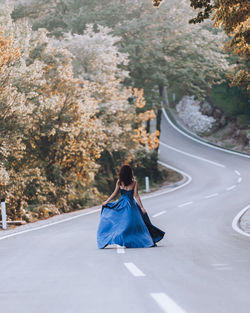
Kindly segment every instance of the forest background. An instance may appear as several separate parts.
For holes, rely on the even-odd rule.
[[[208,100],[223,108],[231,116],[239,116],[244,125],[249,122],[250,110],[247,104],[247,87],[242,70],[246,63],[244,51],[238,52],[223,48],[230,38],[224,30],[215,28],[211,20],[205,19],[202,23],[190,24],[189,20],[198,14],[191,6],[189,0],[164,1],[157,10],[149,0],[111,0],[36,0],[6,1],[0,0],[0,174],[1,196],[6,198],[9,219],[23,219],[29,222],[44,217],[81,208],[98,203],[113,189],[118,168],[125,161],[132,165],[137,179],[142,181],[148,175],[153,183],[165,179],[157,164],[162,104],[167,101],[174,105],[185,95],[192,95],[201,101]],[[240,73],[236,81],[234,73]]]

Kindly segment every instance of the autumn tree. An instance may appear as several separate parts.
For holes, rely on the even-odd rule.
[[[5,25],[6,33],[11,34],[12,41],[1,34],[1,48],[3,52],[1,60],[4,68],[4,72],[1,65],[1,92],[1,118],[6,118],[1,125],[1,148],[3,165],[7,172],[10,181],[6,193],[6,202],[11,209],[10,216],[28,218],[30,206],[41,203],[53,203],[63,212],[83,205],[91,193],[98,197],[98,191],[93,187],[94,175],[99,166],[96,162],[103,148],[104,136],[102,125],[96,117],[98,109],[95,99],[91,95],[91,83],[82,79],[77,79],[73,77],[71,53],[65,49],[54,47],[44,30],[33,33],[27,26],[25,21],[19,23],[18,27],[12,23],[10,16],[11,9],[7,8],[1,16],[0,23]],[[18,129],[18,137],[13,144],[14,150],[10,145],[19,121],[23,121]],[[15,46],[19,46],[21,42],[23,46],[17,51]]]
[[[213,33],[212,27],[207,22],[205,26],[188,27],[188,21],[193,15],[193,11],[189,6],[188,1],[177,1],[179,2],[167,1],[163,2],[159,10],[153,9],[151,1],[140,1],[126,0],[122,1],[104,0],[101,3],[97,0],[86,3],[82,3],[78,1],[70,0],[66,1],[60,1],[55,5],[49,2],[45,8],[41,1],[40,7],[45,9],[46,14],[41,14],[41,10],[38,10],[39,5],[39,1],[28,3],[18,7],[14,13],[16,18],[25,14],[29,16],[29,9],[36,13],[30,15],[34,20],[33,27],[37,27],[41,25],[58,34],[59,30],[58,26],[51,17],[56,15],[61,16],[65,24],[64,30],[81,35],[87,24],[95,22],[96,23],[113,29],[113,34],[122,38],[117,44],[121,52],[125,53],[129,53],[129,64],[123,68],[129,71],[130,76],[126,81],[127,85],[131,85],[145,90],[145,96],[149,105],[159,102],[159,91],[157,95],[154,91],[156,86],[162,86],[167,85],[169,81],[173,81],[172,78],[168,77],[166,63],[169,68],[172,62],[166,62],[165,56],[172,40],[176,41],[179,40],[179,47],[174,51],[181,56],[182,52],[189,49],[192,56],[187,61],[186,57],[172,67],[176,73],[179,71],[181,76],[182,72],[195,71],[199,66],[199,72],[203,69],[202,64],[196,64],[202,57],[195,57],[196,51],[191,52],[195,47],[191,40],[200,40],[205,47],[202,52],[206,53],[208,58],[210,49],[214,50],[217,44],[217,56],[219,56],[218,62],[208,71],[204,66],[204,72],[207,71],[207,76],[211,71],[216,72],[221,71],[220,67],[216,68],[223,56],[223,54],[219,47],[223,36],[219,32]],[[204,86],[199,86],[199,79],[194,83],[200,88],[194,87],[192,92],[201,94],[200,89],[205,93]],[[181,40],[187,36],[191,37],[192,31],[195,35],[188,41],[190,42],[185,41],[185,45],[181,45]],[[193,82],[193,78],[183,77],[183,82]],[[206,30],[209,37],[207,44],[204,35]],[[206,77],[208,84],[214,80]],[[162,1],[154,1],[157,6]],[[211,57],[209,61],[212,66],[213,61]],[[200,30],[203,31],[203,35],[199,35]],[[197,49],[197,54],[199,54],[201,49]],[[205,61],[203,57],[203,63],[207,63],[208,59]],[[189,84],[191,93],[191,84]],[[61,35],[63,31],[61,27]]]
[[[121,82],[128,73],[119,67],[121,61],[127,62],[127,55],[120,53],[114,43],[118,39],[107,34],[110,30],[101,27],[97,33],[90,27],[83,36],[83,44],[78,47],[79,51],[74,55],[76,42],[74,36],[66,39],[60,43],[47,35],[49,31],[42,29],[33,32],[26,20],[18,20],[14,24],[10,16],[11,8],[5,7],[0,16],[0,24],[3,28],[1,35],[1,107],[5,119],[1,125],[1,161],[0,182],[8,183],[8,187],[1,190],[5,195],[8,209],[8,216],[12,218],[22,218],[30,221],[82,207],[91,201],[100,201],[102,196],[96,187],[98,187],[97,172],[105,166],[110,166],[110,162],[102,162],[103,153],[108,153],[115,162],[115,169],[124,159],[131,160],[135,158],[135,152],[141,151],[145,154],[158,145],[158,133],[149,135],[143,128],[143,123],[154,115],[140,115],[135,118],[137,108],[144,106],[143,92],[124,86]],[[88,68],[84,60],[78,57],[82,52],[88,61]],[[105,42],[99,41],[105,36]],[[133,104],[129,99],[133,96]],[[137,136],[139,130],[141,135]],[[10,112],[8,116],[5,112]]]
[[[18,87],[19,74],[25,69],[22,66],[22,48],[17,48],[13,33],[11,37],[6,38],[1,29],[0,38],[0,101],[0,176],[1,197],[5,197],[8,207],[8,217],[21,218],[23,214],[23,206],[28,199],[31,200],[25,191],[27,187],[32,180],[37,178],[40,173],[38,168],[23,166],[23,161],[26,151],[26,147],[23,141],[26,122],[29,118],[29,116],[33,109],[32,105],[27,104],[25,95]],[[41,191],[32,195],[33,200],[36,197],[41,200]],[[42,178],[39,185],[41,190],[44,186]],[[28,92],[27,96],[31,95]]]
[[[93,25],[89,24],[82,35],[66,33],[63,40],[57,40],[56,45],[65,47],[72,52],[74,56],[73,63],[75,75],[82,78],[87,79],[92,82],[92,92],[97,101],[99,108],[98,116],[104,127],[104,132],[106,136],[105,147],[100,160],[101,167],[98,177],[105,176],[107,182],[107,173],[110,173],[110,183],[112,184],[118,168],[124,159],[131,160],[133,159],[137,150],[145,150],[145,152],[158,146],[158,140],[159,132],[155,132],[151,134],[147,133],[145,127],[145,122],[156,117],[153,111],[140,112],[146,103],[144,97],[143,90],[139,90],[124,86],[122,83],[129,74],[127,70],[120,67],[128,64],[128,54],[120,52],[117,45],[121,38],[111,34],[112,29],[97,25],[95,31]],[[102,167],[105,168],[106,173],[103,172]],[[132,97],[135,101],[129,101]],[[103,183],[99,185],[107,185]]]

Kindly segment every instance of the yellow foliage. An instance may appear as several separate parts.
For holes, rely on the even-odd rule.
[[[144,125],[139,127],[139,128],[134,130],[134,134],[131,135],[131,139],[135,142],[139,143],[145,146],[150,149],[155,149],[158,147],[159,143],[159,137],[160,133],[157,129],[156,131],[152,133],[148,133],[146,130],[146,129]]]
[[[137,108],[143,108],[145,106],[146,102],[146,101],[144,97],[144,90],[142,89],[139,90],[138,88],[134,88],[133,91],[135,99],[136,97],[135,104]]]
[[[3,66],[7,64],[8,62],[16,60],[20,55],[20,50],[14,47],[13,44],[13,39],[11,38],[6,39],[0,26],[0,70],[1,70]]]
[[[137,117],[137,121],[140,122],[145,122],[149,120],[157,118],[156,117],[156,115],[153,109],[151,110],[149,110],[142,113],[139,113]]]
[[[5,182],[9,176],[7,189],[3,185],[0,191],[5,194],[7,205],[11,210],[8,215],[12,218],[29,218],[29,206],[39,202],[43,204],[51,201],[60,211],[69,211],[73,207],[80,207],[82,198],[90,196],[101,198],[100,194],[93,184],[97,172],[100,166],[97,161],[105,148],[111,155],[115,151],[122,152],[128,162],[135,157],[135,152],[143,147],[147,149],[155,149],[159,142],[159,135],[157,131],[151,134],[147,133],[145,127],[141,125],[150,119],[156,118],[153,109],[136,115],[137,109],[143,108],[146,103],[143,89],[135,89],[123,87],[119,79],[108,80],[103,84],[87,81],[81,78],[75,78],[72,69],[72,60],[68,51],[49,44],[49,40],[43,30],[39,30],[38,35],[30,36],[31,42],[25,37],[27,56],[35,46],[40,51],[30,65],[26,65],[26,59],[15,46],[13,39],[6,39],[0,29],[0,101],[6,105],[0,108],[1,117],[7,116],[10,131],[0,137],[0,157],[6,163],[0,165],[0,181]],[[49,213],[46,208],[42,208],[34,215],[46,217]],[[135,104],[129,104],[128,99],[133,94],[135,98]],[[11,62],[19,57],[21,62]],[[1,119],[3,126],[6,120]],[[1,71],[3,67],[9,71]],[[138,128],[134,130],[134,122]],[[17,87],[13,87],[14,80]]]

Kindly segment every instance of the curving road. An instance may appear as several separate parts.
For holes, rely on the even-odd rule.
[[[34,228],[25,232],[0,238],[0,311],[6,313],[190,313],[250,313],[250,238],[239,233],[232,228],[232,222],[237,214],[250,203],[250,158],[244,157],[215,149],[188,138],[174,128],[165,117],[162,122],[162,128],[160,150],[160,161],[176,168],[187,174],[186,185],[173,191],[143,198],[153,223],[166,231],[166,237],[159,244],[157,248],[141,249],[132,249],[112,248],[98,251],[96,244],[96,232],[99,220],[99,210],[84,210],[80,215]]]

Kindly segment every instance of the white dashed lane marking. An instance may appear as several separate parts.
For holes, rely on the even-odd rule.
[[[133,276],[138,277],[146,276],[134,263],[130,262],[128,263],[124,263],[125,266],[130,272]]]
[[[233,185],[225,189],[228,191],[229,191],[235,188],[236,186],[237,185]]]
[[[203,197],[205,198],[210,198],[214,197],[218,195],[218,193],[213,193],[215,194],[211,194],[209,195]]]
[[[162,309],[165,313],[187,313],[183,309],[172,300],[169,296],[164,293],[151,293],[150,295],[157,303]]]
[[[178,207],[182,207],[193,203],[193,201],[191,201],[178,205]]]
[[[162,211],[153,215],[151,216],[154,218],[161,215],[166,213],[166,211]]]
[[[241,175],[239,171],[237,170],[235,170],[235,173],[240,176]]]
[[[124,254],[125,253],[125,249],[123,247],[117,246],[117,253],[120,254]]]
[[[232,268],[229,264],[225,263],[215,263],[211,265],[216,269],[214,270],[232,270]]]
[[[239,177],[237,181],[239,183],[242,181],[242,177]]]

